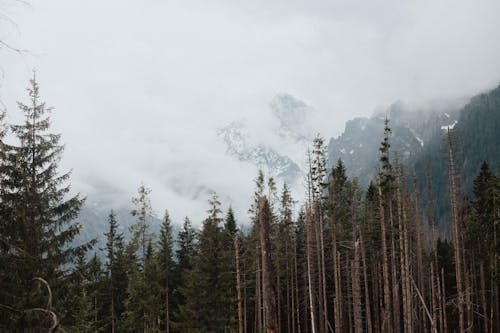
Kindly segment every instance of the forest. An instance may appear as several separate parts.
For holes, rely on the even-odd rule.
[[[334,168],[327,169],[327,148],[323,139],[318,135],[307,153],[308,169],[305,202],[296,202],[288,186],[259,172],[254,182],[253,202],[249,202],[250,225],[240,224],[232,209],[223,212],[217,195],[208,198],[206,217],[198,230],[187,216],[179,233],[174,238],[172,221],[166,209],[158,235],[151,232],[150,218],[153,213],[149,188],[141,183],[132,201],[135,222],[130,229],[131,239],[126,238],[113,211],[109,212],[103,250],[96,248],[96,240],[81,244],[74,244],[82,226],[73,222],[85,200],[81,195],[70,196],[70,173],[60,174],[58,166],[64,150],[60,134],[52,133],[48,108],[41,97],[38,83],[34,77],[28,85],[26,103],[17,103],[25,121],[20,124],[8,124],[4,113],[0,119],[0,332],[197,332],[280,333],[369,332],[500,332],[499,266],[500,243],[497,238],[500,225],[500,178],[486,160],[472,179],[473,189],[469,194],[461,184],[461,161],[456,152],[467,139],[449,128],[443,139],[446,158],[448,169],[447,202],[433,195],[433,178],[425,171],[423,177],[398,162],[397,153],[391,150],[390,118],[385,120],[384,138],[379,147],[379,172],[366,189],[359,186],[356,179],[348,179],[342,160],[334,161]],[[436,230],[436,204],[447,205],[449,212],[451,237]]]

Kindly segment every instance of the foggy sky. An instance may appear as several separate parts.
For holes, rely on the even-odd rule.
[[[73,169],[72,188],[92,198],[105,191],[116,204],[127,203],[141,181],[152,188],[153,207],[160,216],[167,207],[177,223],[185,215],[192,216],[197,224],[207,208],[204,195],[195,197],[202,187],[217,190],[227,205],[233,203],[243,221],[252,192],[255,168],[235,161],[224,155],[225,148],[215,135],[215,129],[242,118],[257,125],[264,137],[268,127],[258,125],[269,117],[269,102],[276,93],[288,93],[314,107],[318,114],[317,131],[327,138],[341,134],[346,120],[371,113],[397,100],[416,105],[437,99],[453,99],[472,95],[496,86],[500,80],[500,1],[445,1],[355,0],[337,1],[291,0],[252,1],[229,0],[223,1],[101,0],[37,0],[26,6],[10,0],[1,0],[0,38],[13,46],[31,51],[22,55],[0,48],[0,63],[3,73],[0,96],[11,120],[19,120],[15,100],[26,100],[25,87],[35,67],[43,99],[54,108],[53,128],[62,134],[66,149],[61,165],[62,170]]]

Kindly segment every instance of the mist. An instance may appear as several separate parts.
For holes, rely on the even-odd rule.
[[[177,223],[187,214],[198,224],[205,215],[206,200],[214,190],[223,198],[224,206],[233,205],[240,220],[245,221],[257,167],[228,156],[216,130],[233,121],[243,120],[249,124],[253,137],[272,140],[270,103],[275,95],[286,92],[314,109],[309,125],[327,139],[340,134],[346,121],[358,116],[367,116],[399,99],[417,107],[437,99],[459,100],[496,86],[500,80],[500,3],[496,1],[421,1],[412,3],[397,1],[167,1],[109,1],[37,0],[27,4],[7,2],[0,25],[2,39],[13,47],[29,50],[20,54],[2,47],[0,54],[2,76],[0,95],[10,121],[20,121],[15,101],[26,101],[25,87],[35,68],[40,85],[42,98],[55,109],[52,116],[54,131],[62,133],[66,147],[61,170],[73,170],[72,188],[93,200],[116,206],[128,205],[141,181],[152,189],[153,208],[160,215],[167,207]]]

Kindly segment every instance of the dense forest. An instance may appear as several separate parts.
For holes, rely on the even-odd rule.
[[[306,202],[296,202],[286,184],[278,185],[274,179],[258,172],[253,200],[249,205],[250,226],[242,228],[232,210],[221,212],[221,203],[215,193],[208,201],[206,218],[198,231],[187,216],[175,239],[169,214],[166,210],[159,234],[150,232],[150,220],[153,210],[150,201],[150,189],[142,184],[132,201],[135,224],[130,228],[131,240],[125,239],[113,210],[107,221],[105,256],[98,256],[94,241],[77,245],[74,241],[82,226],[73,222],[85,200],[80,195],[70,196],[69,173],[59,174],[58,166],[64,147],[60,142],[60,135],[51,133],[47,106],[41,99],[38,83],[33,77],[28,88],[28,102],[18,104],[26,120],[21,124],[8,124],[1,116],[0,165],[0,332],[249,332],[286,333],[349,332],[494,332],[500,331],[499,267],[500,243],[497,238],[500,225],[500,180],[486,160],[474,174],[472,195],[463,190],[461,151],[468,152],[467,138],[449,129],[444,138],[447,168],[446,197],[433,197],[433,177],[408,172],[391,149],[391,131],[389,118],[385,122],[384,138],[379,147],[379,172],[366,189],[360,187],[355,179],[349,179],[342,161],[338,160],[328,170],[327,147],[318,135],[307,153],[308,166]],[[435,217],[437,203],[449,206],[451,237],[437,231]],[[485,142],[481,149],[499,142]]]

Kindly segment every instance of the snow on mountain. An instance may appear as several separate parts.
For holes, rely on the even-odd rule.
[[[386,116],[390,121],[389,125],[392,131],[391,136],[391,154],[397,154],[400,162],[405,163],[415,158],[424,148],[426,142],[431,142],[434,137],[439,134],[440,128],[447,128],[451,122],[456,123],[459,108],[454,106],[446,107],[438,107],[426,109],[413,109],[400,102],[392,104],[387,110],[380,111],[369,118],[356,118],[347,122],[343,133],[336,138],[332,138],[329,143],[329,164],[334,165],[340,157],[344,163],[349,176],[358,178],[363,187],[376,175],[379,156],[379,147],[383,138],[384,124]]]
[[[260,134],[242,121],[234,121],[217,130],[217,135],[222,139],[226,146],[226,153],[231,156],[241,161],[250,163],[269,174],[278,177],[292,185],[301,180],[304,173],[306,150],[312,141],[313,135],[307,120],[314,110],[304,102],[288,94],[278,94],[270,101],[269,110],[272,117],[273,124],[268,133],[266,142],[260,141]]]

